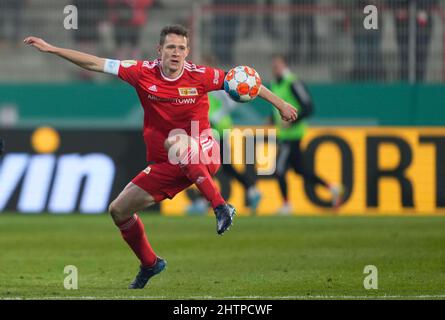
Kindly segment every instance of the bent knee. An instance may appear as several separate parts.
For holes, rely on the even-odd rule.
[[[112,216],[114,217],[115,216],[119,216],[119,211],[117,205],[116,206],[115,201],[114,201],[109,205],[108,209],[108,213]]]
[[[115,214],[117,210],[116,206],[114,201],[111,203],[110,204],[108,208],[108,213],[111,215]]]
[[[197,142],[189,136],[184,134],[177,134],[167,138],[164,142],[164,149],[168,151],[171,147],[176,145],[177,146],[181,147],[186,148],[190,146],[195,147],[195,144],[197,147]]]
[[[174,145],[180,142],[184,139],[183,136],[185,135],[181,135],[179,134],[177,135],[171,136],[167,138],[164,142],[164,147],[167,152],[173,145]]]
[[[164,141],[164,148],[167,152],[169,150],[172,145],[173,145],[171,140],[167,139]]]
[[[117,224],[127,219],[128,219],[129,215],[124,212],[125,211],[121,210],[115,200],[109,206],[108,211],[115,223]]]

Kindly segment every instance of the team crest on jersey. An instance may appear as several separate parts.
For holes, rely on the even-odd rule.
[[[178,88],[178,89],[180,96],[196,96],[198,95],[198,91],[197,88]]]
[[[122,61],[121,62],[121,66],[125,68],[129,68],[129,67],[137,65],[137,61],[135,60],[124,60]]]

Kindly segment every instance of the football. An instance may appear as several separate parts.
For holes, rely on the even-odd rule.
[[[224,82],[224,88],[228,95],[235,101],[243,103],[253,100],[259,94],[262,82],[260,77],[258,73],[252,68],[248,66],[237,66],[229,71],[225,77]]]

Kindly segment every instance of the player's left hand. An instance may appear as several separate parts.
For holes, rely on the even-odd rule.
[[[293,107],[293,106],[286,102],[284,102],[284,103],[279,110],[280,110],[280,113],[282,120],[292,122],[296,121],[298,117],[298,113],[296,108]]]
[[[31,36],[29,37],[28,37],[23,40],[24,44],[26,44],[34,47],[38,49],[39,51],[44,52],[48,52],[50,53],[55,51],[56,47],[48,43],[42,39],[37,37]]]

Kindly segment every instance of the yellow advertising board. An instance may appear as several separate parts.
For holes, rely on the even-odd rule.
[[[314,186],[304,182],[301,176],[290,170],[286,173],[289,190],[289,199],[293,207],[295,215],[318,215],[328,214],[351,215],[382,214],[400,215],[404,214],[419,215],[445,213],[445,128],[407,127],[316,127],[309,129],[302,143],[308,168],[312,168],[321,177],[329,183],[342,184],[345,189],[345,201],[342,207],[334,213],[330,205],[330,193],[320,185]],[[274,215],[282,205],[278,184],[274,175],[257,175],[257,186],[263,196],[256,215]],[[269,139],[255,141],[256,161],[261,153],[269,162],[257,162],[251,166],[257,171],[266,167],[274,167],[277,147],[270,135],[272,131],[268,131]],[[229,183],[230,195],[228,201],[236,207],[240,215],[251,214],[245,200],[245,191],[239,183],[233,180]],[[184,191],[173,199],[164,201],[161,205],[161,213],[169,215],[182,215],[190,201]],[[246,155],[246,143],[233,143],[252,133],[256,135],[259,131],[249,128],[246,133],[242,130],[232,131],[232,156]],[[236,163],[235,167],[242,172],[248,166]]]

